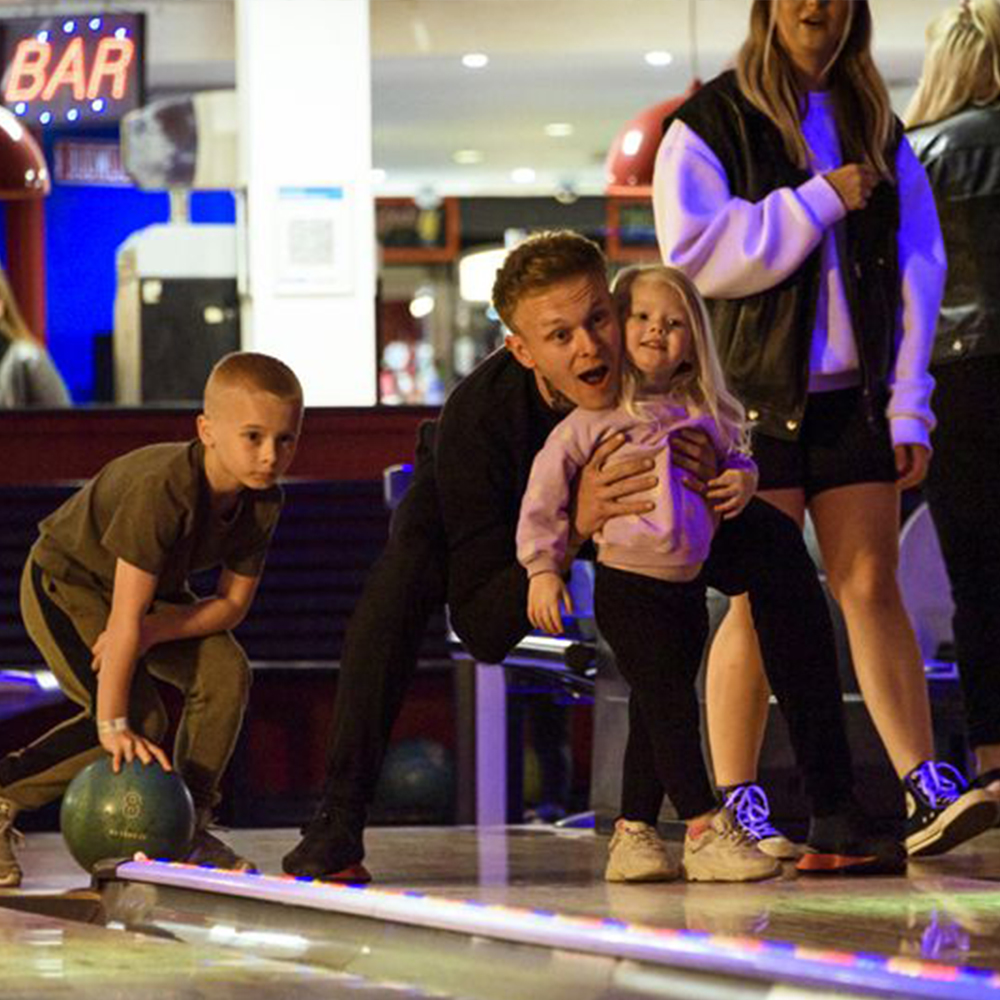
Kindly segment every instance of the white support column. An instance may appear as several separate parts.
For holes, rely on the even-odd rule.
[[[237,72],[240,171],[246,201],[240,214],[242,249],[243,347],[277,355],[293,367],[303,382],[308,405],[372,405],[376,400],[375,289],[376,277],[375,223],[371,182],[371,98],[368,0],[236,0]]]

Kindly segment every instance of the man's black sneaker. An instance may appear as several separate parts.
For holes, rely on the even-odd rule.
[[[984,788],[969,788],[960,773],[952,766],[941,762],[925,761],[906,775],[903,781],[907,817],[905,823],[904,843],[909,857],[924,857],[942,854],[993,826],[997,819],[998,803]]]
[[[869,821],[855,804],[830,816],[812,818],[805,852],[796,865],[798,872],[808,875],[895,875],[906,871],[906,852],[896,838],[873,834]]]
[[[371,875],[362,863],[364,856],[363,836],[365,815],[363,811],[334,808],[320,810],[302,830],[303,836],[299,844],[282,858],[282,869],[289,875],[330,881],[358,883],[371,881]]]

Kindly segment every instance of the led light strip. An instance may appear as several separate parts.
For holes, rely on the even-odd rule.
[[[939,964],[905,957],[837,951],[777,941],[635,924],[609,918],[598,918],[434,896],[411,890],[391,890],[286,877],[241,873],[169,862],[135,861],[120,865],[116,872],[120,879],[314,909],[546,947],[571,950],[664,965],[832,987],[851,988],[897,996],[982,1000],[992,995],[1000,998],[1000,974],[991,970]]]

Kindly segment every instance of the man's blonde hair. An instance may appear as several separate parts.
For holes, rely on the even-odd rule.
[[[712,417],[731,450],[748,452],[749,446],[744,407],[728,389],[713,338],[710,318],[703,298],[690,278],[677,268],[661,265],[628,267],[617,275],[612,288],[612,300],[623,332],[631,313],[633,289],[638,281],[660,284],[673,290],[681,301],[690,331],[693,350],[690,366],[676,373],[670,385],[670,397],[685,405],[694,404]],[[623,359],[619,402],[631,415],[641,417],[642,374],[631,361],[626,350]]]
[[[996,0],[968,0],[958,6],[946,10],[931,22],[927,32],[927,46],[921,80],[904,116],[908,128],[938,122],[967,108],[988,106],[1000,101],[1000,2]]]
[[[602,251],[594,242],[570,230],[542,231],[529,237],[509,253],[497,273],[492,291],[493,306],[508,329],[517,332],[512,319],[518,305],[524,298],[540,293],[560,282],[587,274],[607,284],[607,264]]]
[[[219,391],[232,388],[269,393],[286,402],[293,403],[301,407],[303,402],[303,391],[297,376],[288,366],[276,358],[265,354],[253,352],[234,352],[224,356],[213,367],[205,386],[205,406],[207,410]]]

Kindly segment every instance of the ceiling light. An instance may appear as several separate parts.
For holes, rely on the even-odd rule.
[[[434,311],[435,305],[435,299],[433,295],[429,290],[423,289],[419,289],[414,296],[409,304],[409,312],[412,317],[416,319],[421,319],[427,317]]]
[[[461,165],[474,165],[483,162],[484,156],[481,150],[471,149],[461,149],[454,152],[452,157],[454,162]]]
[[[657,50],[646,52],[644,57],[646,62],[651,66],[658,67],[662,67],[670,65],[673,61],[673,55],[667,51]]]
[[[462,56],[462,63],[466,68],[473,69],[480,69],[485,67],[489,61],[489,57],[483,53],[468,53]]]
[[[520,167],[515,169],[511,173],[511,178],[514,183],[521,184],[530,184],[534,182],[536,178],[536,172],[533,168],[527,167]]]
[[[567,137],[573,134],[574,128],[572,124],[567,122],[553,122],[545,125],[544,130],[545,134],[550,137],[557,138]]]

